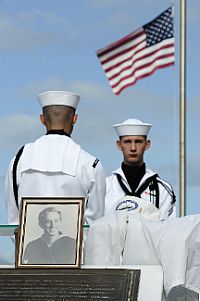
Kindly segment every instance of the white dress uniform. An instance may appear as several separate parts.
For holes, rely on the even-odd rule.
[[[90,223],[94,220],[104,215],[105,180],[105,174],[101,162],[97,162],[95,158],[86,152],[69,137],[55,134],[51,134],[41,137],[33,143],[25,145],[23,152],[19,160],[17,170],[18,204],[20,204],[21,197],[40,196],[56,197],[61,196],[67,197],[76,196],[82,196],[87,198],[85,213],[85,222]],[[6,178],[6,187],[5,191],[8,210],[8,222],[12,224],[18,224],[19,210],[15,200],[13,189],[13,174],[12,176],[14,158],[10,165]]]
[[[119,168],[113,172],[112,175],[106,178],[106,183],[107,191],[106,189],[105,210],[106,215],[116,210],[121,210],[124,205],[122,199],[125,195],[124,191],[121,187],[119,183],[116,175],[119,174],[124,184],[130,192],[131,189],[125,176],[121,168]],[[174,200],[174,194],[171,185],[164,181],[158,177],[159,200],[160,220],[165,219],[169,217],[176,217],[176,210]],[[146,187],[146,188],[141,194],[141,198],[151,203],[156,206],[156,201],[155,190],[150,190],[151,184]],[[146,169],[146,173],[141,180],[136,190],[136,193],[145,182],[147,180],[151,177],[157,174],[150,169]],[[132,204],[126,204],[131,205]]]
[[[132,194],[131,188],[121,167],[117,169],[118,170],[113,171],[112,175],[106,178],[106,187],[107,187],[105,203],[105,214],[108,214],[116,210],[121,210],[127,206],[131,207],[131,203],[124,204],[124,200],[120,200],[126,195],[133,195],[149,202],[156,206],[161,211],[160,220],[165,219],[169,217],[176,217],[175,196],[172,188],[169,184],[158,177],[155,172],[149,169],[144,169],[144,174],[136,190]],[[149,132],[152,125],[148,123],[145,123],[137,119],[126,119],[122,124],[117,124],[113,126],[118,136],[118,137],[129,136],[147,136]]]
[[[19,220],[19,209],[21,197],[38,197],[36,196],[57,197],[59,196],[64,197],[85,197],[86,199],[84,218],[84,222],[90,224],[96,219],[104,216],[105,182],[105,174],[101,162],[85,151],[69,137],[63,134],[56,134],[60,131],[50,131],[50,134],[42,136],[34,142],[26,145],[19,159],[16,170],[16,183],[18,196],[17,199],[13,183],[13,165],[15,158],[11,161],[6,177],[5,184],[5,196],[8,213],[8,222],[11,224],[18,224]],[[76,108],[79,100],[79,95],[67,92],[51,91],[39,95],[38,99],[42,107],[49,105],[67,105]],[[57,102],[55,104],[55,97]]]

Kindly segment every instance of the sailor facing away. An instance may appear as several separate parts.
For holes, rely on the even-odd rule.
[[[101,162],[93,156],[83,150],[80,145],[76,144],[70,136],[77,119],[76,109],[81,97],[77,94],[65,91],[48,91],[38,95],[38,100],[44,113],[40,115],[40,120],[46,128],[46,135],[42,136],[34,142],[25,145],[11,161],[7,173],[5,183],[5,195],[8,212],[8,222],[11,224],[18,224],[19,214],[19,209],[21,197],[40,196],[56,197],[60,196],[65,197],[78,196],[86,197],[84,220],[85,223],[90,223],[104,215],[105,181],[105,174]]]
[[[144,152],[150,148],[150,141],[147,137],[148,134],[152,125],[148,123],[145,123],[137,119],[127,119],[123,123],[114,125],[114,128],[119,138],[116,143],[118,149],[123,153],[123,161],[120,167],[111,174],[106,180],[107,187],[105,203],[105,213],[106,215],[116,210],[121,210],[128,206],[131,207],[133,203],[124,203],[123,197],[126,195],[135,196],[152,203],[156,207],[160,209],[160,220],[171,217],[175,217],[176,213],[175,206],[175,196],[171,185],[161,179],[157,173],[147,168],[144,162]]]

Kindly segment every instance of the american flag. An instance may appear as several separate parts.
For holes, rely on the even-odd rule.
[[[97,55],[104,70],[114,93],[119,94],[122,90],[131,85],[135,84],[137,80],[153,74],[157,69],[166,67],[174,64],[175,60],[174,33],[173,35],[173,12],[172,7],[170,7],[153,20],[142,27],[123,38],[97,51]]]

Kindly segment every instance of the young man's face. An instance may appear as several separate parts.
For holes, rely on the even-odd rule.
[[[44,230],[44,232],[50,236],[58,235],[61,228],[61,222],[60,215],[55,211],[51,211],[53,212],[47,212],[44,219],[40,225]]]
[[[145,139],[147,138],[144,136],[122,136],[120,140],[117,141],[117,145],[118,149],[122,151],[124,158],[124,162],[126,165],[133,166],[140,166],[144,163],[143,158],[145,150],[147,150],[150,146],[150,141]]]

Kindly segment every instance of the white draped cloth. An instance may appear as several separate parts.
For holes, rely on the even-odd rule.
[[[115,212],[98,220],[91,225],[85,245],[84,256],[84,263],[88,265],[114,266],[115,265],[154,265],[158,264],[162,265],[164,276],[164,289],[167,296],[172,288],[180,285],[197,293],[200,293],[200,215],[195,215],[161,221],[159,219],[159,210],[149,203],[148,204],[140,199],[135,198],[139,205],[137,209],[132,211],[124,210]]]

